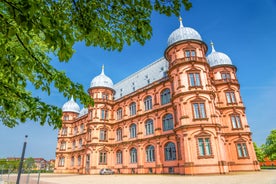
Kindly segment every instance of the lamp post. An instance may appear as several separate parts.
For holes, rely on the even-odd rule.
[[[19,166],[17,179],[16,184],[19,184],[20,182],[20,178],[22,170],[24,158],[26,146],[27,145],[27,141],[28,135],[25,135],[25,141],[23,145],[23,148],[20,162]]]
[[[39,184],[40,180],[40,175],[42,167],[42,161],[40,161],[40,165],[39,169],[38,174],[37,184]]]

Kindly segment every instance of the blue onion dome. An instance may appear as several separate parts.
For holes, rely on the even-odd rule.
[[[211,42],[212,52],[207,56],[207,60],[209,64],[211,67],[219,65],[232,65],[232,61],[231,60],[226,54],[219,52],[215,51],[213,42]]]
[[[104,67],[103,65],[101,74],[97,76],[94,78],[93,79],[90,84],[90,88],[97,87],[104,87],[113,88],[113,83],[111,79],[107,76],[104,73]]]
[[[85,107],[81,109],[79,114],[78,117],[84,116],[84,115],[88,114],[88,108],[85,108]]]
[[[182,22],[182,18],[180,17],[179,19],[180,23],[180,27],[171,33],[168,39],[168,46],[169,46],[180,41],[187,40],[197,40],[202,41],[202,39],[200,35],[197,31],[192,28],[188,27],[184,27]]]
[[[64,104],[62,108],[62,112],[72,112],[79,113],[80,109],[79,105],[75,102],[73,96],[72,96],[70,100]]]

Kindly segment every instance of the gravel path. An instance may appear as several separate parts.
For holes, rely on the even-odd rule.
[[[276,170],[263,170],[259,172],[244,172],[234,173],[223,175],[211,175],[195,176],[173,175],[86,175],[48,174],[41,174],[40,180],[39,184],[256,184],[276,184]],[[26,174],[22,174],[20,184],[37,184],[38,174],[31,174],[29,178],[29,183],[27,183],[28,177]],[[14,184],[16,180],[17,175],[10,175],[9,180],[14,182],[10,184]],[[7,175],[3,175],[4,181],[7,181]]]

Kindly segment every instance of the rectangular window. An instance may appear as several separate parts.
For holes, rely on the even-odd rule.
[[[245,158],[249,157],[247,149],[246,143],[237,143],[237,147],[238,157],[241,158]]]
[[[99,164],[106,164],[107,162],[106,163],[107,159],[107,153],[105,152],[100,152]]]
[[[116,158],[117,164],[122,164],[122,152],[120,151],[119,150],[116,154]]]
[[[189,73],[189,78],[190,86],[192,87],[201,86],[200,74],[198,73]]]
[[[232,78],[231,77],[230,73],[221,73],[221,76],[222,80],[227,81],[228,81]]]
[[[121,120],[122,118],[122,108],[121,108],[117,110],[117,120]]]
[[[197,119],[201,119],[206,118],[205,108],[205,104],[203,103],[193,103],[194,118]]]
[[[62,151],[66,150],[66,142],[62,141],[64,142],[61,142],[60,149]]]
[[[67,127],[63,127],[61,133],[62,136],[67,136]]]
[[[59,161],[58,165],[59,167],[63,167],[65,163],[65,159],[66,158],[62,157],[60,159],[59,157]]]
[[[196,54],[195,50],[185,50],[185,57],[188,58],[195,57],[196,55]]]
[[[231,121],[233,129],[237,129],[242,128],[241,123],[240,116],[238,115],[231,115]]]
[[[117,141],[121,141],[122,139],[122,129],[120,128],[118,129],[117,129],[116,133]]]
[[[102,99],[104,100],[108,100],[108,94],[102,93]]]
[[[81,156],[78,156],[78,166],[82,165],[81,164]]]
[[[74,127],[74,135],[76,135],[78,131],[78,127]]]
[[[74,157],[71,157],[71,166],[74,166]]]
[[[107,140],[107,131],[102,129],[101,131],[100,129],[100,140],[103,141]]]
[[[82,147],[82,139],[80,139],[79,142],[79,149],[83,148]]]
[[[209,156],[213,153],[211,153],[211,148],[210,139],[208,138],[198,138],[198,144],[199,156]]]
[[[236,103],[235,93],[232,91],[228,92],[226,92],[226,96],[227,102],[228,104],[235,103]]]
[[[72,146],[72,150],[75,150],[76,146],[76,141],[73,141]]]
[[[81,124],[80,127],[80,133],[83,133],[84,131],[84,124]]]
[[[102,109],[101,112],[101,119],[103,120],[107,120],[108,118],[108,111],[104,109]]]

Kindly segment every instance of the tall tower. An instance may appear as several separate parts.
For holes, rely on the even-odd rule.
[[[113,140],[113,135],[111,135],[112,129],[111,124],[113,120],[113,111],[112,106],[114,102],[113,100],[115,91],[113,89],[113,82],[109,77],[105,75],[104,70],[104,66],[102,66],[101,74],[93,78],[90,84],[90,87],[88,91],[89,95],[94,99],[94,107],[89,107],[88,112],[88,120],[86,124],[87,132],[87,142],[86,147],[87,147],[85,155],[86,159],[85,164],[85,173],[91,173],[90,169],[96,168],[97,164],[92,162],[99,159],[99,163],[102,167],[106,167],[106,163],[111,163],[112,157],[110,150],[111,141]]]
[[[182,154],[179,163],[182,167],[181,173],[189,174],[215,172],[220,173],[224,173],[228,171],[223,165],[226,160],[226,156],[223,154],[224,150],[221,141],[221,124],[217,117],[218,117],[214,102],[215,97],[215,93],[212,87],[209,72],[210,74],[210,68],[205,56],[207,52],[207,47],[200,35],[197,31],[191,28],[183,26],[181,18],[180,20],[180,27],[171,34],[168,39],[168,46],[165,52],[165,57],[169,63],[169,75],[172,85],[172,101],[176,119],[175,123],[176,129],[175,129],[178,139],[178,148]]]
[[[260,170],[259,165],[255,153],[252,140],[249,126],[247,122],[246,116],[245,109],[240,93],[240,86],[236,74],[236,67],[232,63],[231,59],[225,54],[221,52],[217,52],[214,47],[214,43],[211,43],[212,51],[207,57],[208,62],[211,68],[212,75],[211,76],[212,85],[215,91],[216,95],[215,102],[215,106],[219,114],[221,125],[221,134],[223,137],[224,146],[227,157],[227,162],[229,167],[229,171],[250,170]],[[238,150],[234,153],[233,150]]]
[[[75,120],[78,116],[80,112],[80,108],[79,106],[74,100],[73,95],[70,100],[63,105],[62,110],[63,114],[62,115],[62,121],[63,119],[62,127],[59,132],[58,135],[57,141],[56,156],[55,168],[63,167],[67,168],[69,167],[70,159],[70,153],[67,151],[71,151],[73,149],[73,145],[72,138],[71,138],[74,134],[74,122]]]

